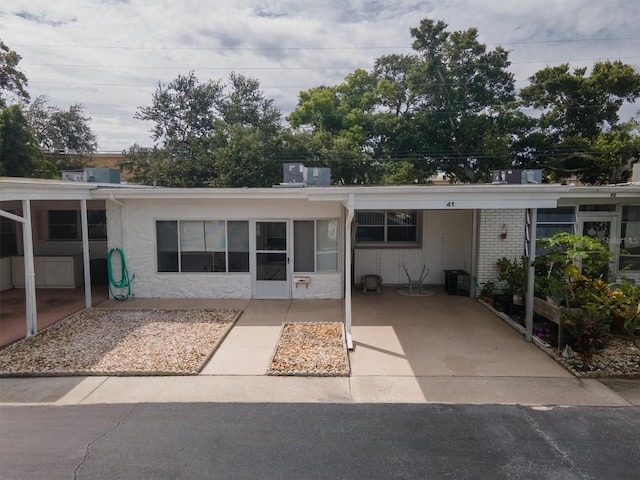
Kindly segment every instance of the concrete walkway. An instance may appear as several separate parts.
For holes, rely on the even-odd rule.
[[[264,376],[278,339],[282,323],[286,321],[343,321],[343,301],[333,300],[218,300],[210,299],[134,300],[126,302],[108,302],[100,308],[240,308],[244,312],[200,375],[176,377],[76,377],[54,378],[0,378],[0,403],[17,405],[182,402],[244,402],[433,403],[614,406],[640,405],[637,382],[610,383],[611,389],[595,379],[579,379],[571,375],[535,346],[524,342],[522,336],[472,299],[445,295],[441,292],[429,297],[411,297],[399,295],[392,289],[385,289],[382,295],[353,293],[353,325],[354,351],[350,353],[351,377],[274,377]]]

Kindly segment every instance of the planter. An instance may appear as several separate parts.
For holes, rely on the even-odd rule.
[[[534,297],[534,302],[533,309],[535,313],[549,320],[558,325],[558,348],[562,349],[562,327],[561,318],[563,311],[567,309],[564,307],[560,307],[551,302],[546,301],[538,297]],[[578,308],[573,308],[570,310],[574,313],[577,313],[582,309]]]

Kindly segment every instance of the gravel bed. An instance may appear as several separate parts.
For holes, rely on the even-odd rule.
[[[344,326],[341,322],[310,322],[308,323],[284,323],[282,329],[280,338],[275,350],[267,375],[310,376],[347,376],[351,373],[345,339]]]
[[[562,357],[562,353],[553,348],[552,353],[553,358],[576,376],[601,378],[610,377],[617,377],[640,378],[640,349],[636,343],[631,338],[614,336],[608,338],[604,348],[600,350],[596,350],[592,358],[591,370],[586,372],[582,370],[583,366],[582,360],[578,352],[572,358],[568,359]]]
[[[136,375],[195,375],[202,369],[239,315],[239,310],[121,310],[93,309],[80,312],[57,323],[36,335],[17,342],[0,351],[0,376]]]

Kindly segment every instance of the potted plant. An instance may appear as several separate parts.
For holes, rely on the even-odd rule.
[[[494,305],[494,294],[495,284],[491,281],[487,281],[482,287],[478,295],[481,300],[490,305]]]
[[[506,282],[506,292],[512,296],[514,305],[524,305],[524,293],[527,287],[527,257],[522,257],[520,261],[514,259],[513,261],[505,257],[503,257],[497,261],[499,272],[498,280]]]
[[[566,293],[566,283],[564,277],[554,276],[549,276],[547,283],[547,291],[546,300],[554,305],[559,306],[564,301]]]

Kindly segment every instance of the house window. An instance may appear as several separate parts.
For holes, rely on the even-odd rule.
[[[414,210],[406,211],[382,211],[364,211],[356,212],[356,243],[385,245],[387,244],[400,245],[414,244],[418,242],[418,212]]]
[[[106,210],[87,210],[88,236],[89,240],[106,240],[107,238],[106,214]]]
[[[537,210],[536,240],[549,237],[559,231],[570,233],[575,233],[576,218],[575,207],[560,207],[556,208],[542,208]]]
[[[156,227],[158,272],[249,272],[249,239],[248,222],[244,221],[156,221]]]
[[[604,204],[584,204],[579,206],[579,212],[616,212],[616,205],[612,204],[608,205]]]
[[[17,222],[13,220],[4,217],[0,217],[0,257],[16,255],[18,250],[17,245],[16,228]],[[16,212],[8,212],[12,214]]]
[[[333,272],[337,271],[338,257],[338,221],[334,219],[329,220],[306,220],[294,221],[294,272]]]
[[[640,206],[623,206],[622,211],[621,236],[620,242],[621,254],[619,258],[619,269],[623,270],[640,271]]]
[[[48,217],[49,240],[81,240],[81,226],[80,211],[76,210],[48,210]],[[106,210],[87,210],[88,236],[89,240],[107,240],[106,223]]]
[[[50,240],[77,240],[80,238],[79,231],[78,212],[74,210],[49,210],[48,213],[49,237]]]

